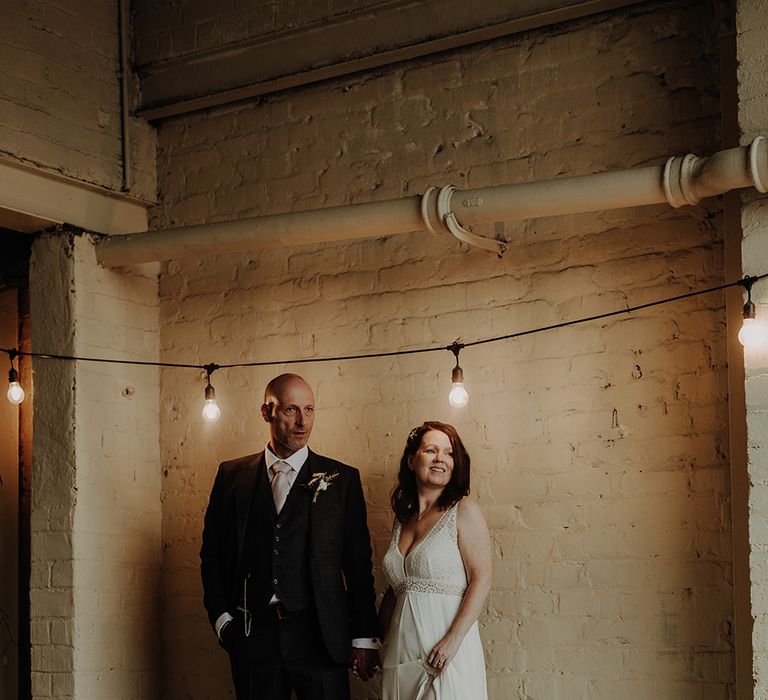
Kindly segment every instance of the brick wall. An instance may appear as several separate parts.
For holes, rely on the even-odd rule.
[[[31,530],[30,622],[32,687],[32,698],[72,698],[74,694],[74,571],[72,533],[76,495],[74,442],[75,424],[75,407],[72,389],[75,379],[74,364],[34,363],[34,392],[46,400],[35,401],[32,481]],[[34,349],[53,347],[60,354],[74,354],[73,299],[71,293],[74,281],[71,259],[71,244],[66,236],[56,237],[38,238],[33,248],[30,270],[31,341]]]
[[[316,387],[319,406],[312,447],[361,467],[368,501],[380,592],[385,587],[378,566],[388,542],[391,519],[387,499],[408,429],[428,418],[456,423],[473,456],[473,493],[487,515],[494,543],[494,587],[481,621],[492,698],[732,698],[731,558],[723,298],[713,295],[605,322],[472,349],[461,354],[471,404],[461,412],[446,404],[453,358],[448,354],[294,366]],[[164,201],[153,213],[156,228],[419,194],[431,183],[475,187],[659,163],[669,154],[717,150],[719,115],[713,16],[699,2],[653,4],[514,38],[232,108],[169,121],[160,128],[158,169]],[[710,201],[694,209],[642,208],[490,227],[512,243],[504,259],[423,233],[357,243],[298,248],[167,264],[161,277],[161,354],[166,360],[233,362],[396,350],[487,337],[644,302],[723,280],[719,204]],[[214,380],[224,416],[215,427],[201,424],[202,379],[180,370],[163,371],[161,392],[163,487],[165,683],[167,698],[219,699],[229,689],[228,668],[202,611],[197,556],[203,512],[218,461],[260,449],[267,433],[257,411],[265,382],[286,367],[216,372]],[[355,698],[379,697],[376,683],[354,688]]]
[[[159,697],[159,581],[161,549],[159,441],[159,369],[151,367],[79,363],[76,378],[76,447],[78,495],[74,521],[76,636],[76,687],[78,700],[101,700],[109,696],[135,700]],[[80,237],[73,253],[76,272],[77,355],[141,360],[156,360],[159,347],[157,285],[157,264],[122,270],[105,270],[97,265],[92,241]]]
[[[159,573],[161,546],[158,393],[159,373],[157,368],[35,360],[35,441],[33,477],[31,618],[33,651],[33,694],[35,698],[138,699],[159,697]],[[33,347],[36,351],[153,361],[158,353],[157,265],[118,271],[104,270],[97,265],[91,239],[66,233],[37,240],[33,260]],[[50,309],[51,301],[59,299],[61,309]]]
[[[766,498],[768,494],[768,462],[765,455],[766,439],[766,375],[768,368],[768,353],[753,351],[745,353],[747,426],[750,491],[749,500],[749,515],[752,616],[754,621],[753,638],[753,668],[756,698],[765,697],[768,692],[768,591],[766,584],[768,573],[768,538]],[[768,9],[765,4],[754,0],[740,0],[737,4],[737,41],[739,100],[739,125],[743,143],[747,143],[759,134],[765,135],[768,121],[768,92],[764,79],[767,56],[764,42],[765,32],[768,27]],[[762,274],[768,265],[768,249],[766,245],[768,229],[768,199],[751,191],[743,197],[742,212],[743,241],[742,254],[744,274]],[[763,281],[753,289],[754,298],[762,314],[766,314],[766,287]]]
[[[17,160],[113,190],[121,190],[122,172],[119,66],[118,8],[116,0],[66,2],[52,1],[29,3],[3,2],[0,6],[0,156]],[[127,184],[135,196],[149,200],[155,198],[155,145],[153,128],[138,119],[130,118],[128,123],[132,165]]]

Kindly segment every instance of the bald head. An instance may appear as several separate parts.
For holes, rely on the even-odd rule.
[[[286,389],[294,386],[298,386],[302,385],[312,393],[310,385],[299,375],[291,373],[284,373],[272,379],[267,385],[265,389],[264,402],[266,403],[277,400]]]
[[[270,448],[279,458],[286,458],[306,445],[313,427],[314,413],[314,395],[311,387],[303,378],[296,374],[286,373],[272,379],[266,387],[264,402],[261,408],[263,418],[270,425]]]

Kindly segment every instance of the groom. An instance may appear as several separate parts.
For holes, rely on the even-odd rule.
[[[269,425],[270,439],[264,451],[220,464],[205,516],[200,557],[205,609],[221,643],[229,655],[237,700],[288,700],[294,690],[298,700],[344,700],[350,697],[347,669],[349,664],[364,681],[371,677],[378,662],[378,628],[365,504],[358,470],[310,451],[307,445],[314,421],[314,397],[311,387],[297,374],[281,374],[268,384],[260,413]]]

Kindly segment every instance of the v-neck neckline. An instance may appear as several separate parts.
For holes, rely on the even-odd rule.
[[[448,512],[455,506],[452,506],[445,510],[430,528],[425,535],[420,538],[419,540],[412,544],[409,550],[406,554],[403,554],[399,547],[400,539],[402,532],[402,524],[398,522],[399,526],[397,536],[396,549],[402,560],[404,561],[408,559],[418,547],[431,536]]]

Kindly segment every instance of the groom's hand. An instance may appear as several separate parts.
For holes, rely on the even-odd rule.
[[[377,649],[366,649],[353,647],[351,654],[350,664],[354,675],[364,681],[367,681],[372,678],[379,665],[379,654]]]

